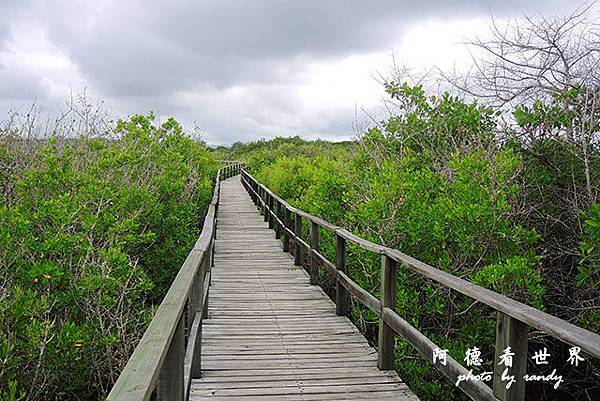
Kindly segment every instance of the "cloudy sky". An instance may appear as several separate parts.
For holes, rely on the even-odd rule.
[[[195,121],[203,130],[203,136],[210,144],[223,144],[279,135],[296,135],[337,139],[352,137],[356,109],[360,121],[366,118],[362,111],[375,112],[383,93],[374,76],[378,73],[387,74],[392,66],[392,57],[418,71],[436,66],[445,68],[465,66],[469,56],[462,42],[477,35],[484,36],[492,16],[501,21],[528,14],[559,15],[569,12],[574,4],[564,0],[460,0],[456,1],[432,0],[240,0],[236,1],[220,0],[0,0],[0,120],[11,110],[23,110],[35,100],[49,115],[63,106],[69,93],[85,91],[91,98],[103,100],[114,116],[154,111],[162,119],[172,115],[191,131]]]

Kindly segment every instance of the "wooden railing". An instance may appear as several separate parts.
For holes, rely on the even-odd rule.
[[[437,346],[395,312],[397,271],[399,263],[440,284],[450,288],[491,307],[497,312],[495,359],[509,346],[515,354],[510,374],[520,379],[526,373],[528,332],[530,326],[587,352],[595,357],[600,357],[600,336],[553,316],[433,267],[399,251],[367,241],[339,227],[291,206],[258,181],[246,171],[242,171],[242,181],[254,202],[261,211],[270,227],[275,229],[277,238],[283,237],[283,251],[290,251],[290,241],[295,243],[293,251],[296,265],[302,265],[302,249],[310,256],[309,271],[311,283],[315,284],[319,265],[323,266],[336,280],[336,311],[338,315],[347,315],[349,311],[349,295],[353,296],[361,303],[379,316],[378,353],[378,367],[383,370],[393,369],[395,335],[400,336],[414,347],[428,360],[433,361],[433,353]],[[382,267],[380,300],[376,298],[353,281],[346,273],[346,242],[353,243],[361,248],[380,254]],[[507,390],[501,376],[504,367],[494,362],[493,389],[479,381],[463,381],[457,386],[473,400],[523,401],[525,396],[525,380],[518,380]],[[336,237],[336,260],[333,264],[319,252],[319,227],[329,230]],[[447,377],[453,380],[468,373],[467,369],[448,355],[445,365],[439,362],[433,365]],[[310,223],[310,245],[301,238],[303,219]]]
[[[236,161],[226,160],[220,160],[223,166],[221,169],[222,174],[224,178],[228,178],[232,176],[240,174],[240,173],[245,167],[245,163]]]
[[[216,233],[216,221],[220,196],[220,181],[240,173],[243,164],[237,163],[228,163],[217,172],[213,197],[208,209],[201,234],[182,266],[145,332],[108,396],[107,401],[139,401],[148,400],[155,395],[156,399],[162,401],[182,401],[188,398],[191,379],[200,377],[201,367],[201,354],[202,320],[206,317],[208,297]]]

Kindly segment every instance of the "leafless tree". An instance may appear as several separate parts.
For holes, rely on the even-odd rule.
[[[468,43],[473,51],[472,67],[466,74],[441,72],[442,78],[460,92],[496,107],[512,110],[519,107],[545,107],[560,111],[563,124],[556,124],[552,114],[548,112],[548,119],[531,127],[522,127],[518,130],[506,129],[511,135],[519,134],[527,145],[540,138],[561,138],[574,143],[580,150],[577,154],[584,166],[586,200],[584,204],[589,206],[600,193],[592,175],[591,148],[600,144],[600,27],[596,1],[581,4],[570,14],[558,17],[526,16],[521,20],[515,20],[502,24],[492,18],[490,39],[475,39]]]
[[[594,11],[595,2],[579,6],[569,15],[557,17],[525,16],[523,20],[513,20],[501,25],[493,18],[491,25],[491,38],[486,40],[478,39],[468,42],[478,52],[473,52],[473,69],[461,77],[444,75],[457,88],[480,99],[488,99],[490,103],[500,107],[509,104],[513,106],[538,100],[548,100],[557,92],[584,87],[597,87],[600,77],[598,69],[600,61],[600,25],[591,18]]]

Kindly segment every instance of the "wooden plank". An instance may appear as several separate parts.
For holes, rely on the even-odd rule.
[[[289,378],[269,377],[269,380],[265,380],[260,382],[244,380],[240,381],[225,382],[221,381],[207,383],[201,389],[206,390],[237,389],[264,387],[273,388],[297,387],[303,385],[314,387],[325,386],[349,386],[369,384],[368,385],[390,383],[391,379],[380,375],[376,376],[358,377],[345,377],[334,379],[326,379],[319,377],[312,379],[297,380],[293,378]]]
[[[380,371],[375,365],[367,367],[355,368],[335,367],[327,369],[311,367],[301,369],[297,369],[286,367],[282,367],[278,369],[233,370],[210,370],[205,372],[202,381],[195,381],[195,385],[206,380],[209,382],[213,380],[217,377],[225,378],[230,377],[252,377],[261,380],[275,376],[280,377],[295,377],[299,380],[306,377],[315,377],[319,376],[328,377],[352,377],[357,374],[382,375],[386,376],[391,375],[398,381],[398,378],[395,372],[385,371]]]
[[[202,382],[210,385],[220,383],[228,383],[234,385],[238,383],[250,382],[259,383],[273,381],[291,381],[312,382],[310,381],[325,383],[332,381],[360,379],[365,379],[387,381],[398,382],[398,375],[389,373],[371,369],[373,368],[347,369],[341,369],[325,369],[283,370],[252,371],[248,372],[238,371],[208,371]]]
[[[390,400],[402,401],[411,400],[416,400],[415,396],[407,390],[395,390],[393,391],[363,392],[357,393],[319,394],[304,394],[300,396],[296,394],[288,395],[276,394],[278,395],[248,396],[219,396],[211,395],[206,397],[194,395],[194,400],[229,401],[233,400],[238,401],[276,401],[301,400],[308,401],[339,400],[379,400],[377,401]]]
[[[376,354],[375,350],[369,347],[359,343],[350,344],[346,343],[339,343],[334,346],[330,343],[322,345],[311,343],[307,344],[279,346],[275,343],[268,344],[257,344],[253,346],[244,346],[236,349],[236,344],[230,342],[227,349],[223,350],[223,343],[215,343],[215,345],[206,345],[203,355],[257,355],[261,354],[277,355],[282,354],[297,355],[320,354],[352,354],[363,353]]]
[[[248,387],[241,389],[230,389],[226,388],[212,389],[202,389],[192,388],[192,394],[202,396],[236,396],[242,394],[246,396],[279,395],[277,396],[294,395],[321,394],[326,395],[340,393],[346,394],[384,391],[407,390],[407,386],[402,383],[389,383],[385,382],[374,384],[355,384],[351,386],[343,385],[309,385],[307,384],[299,386],[280,386],[256,388]]]

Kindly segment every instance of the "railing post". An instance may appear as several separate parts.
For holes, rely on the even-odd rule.
[[[198,311],[199,297],[200,297],[199,292],[199,287],[198,283],[200,275],[201,274],[197,274],[192,284],[190,294],[188,298],[187,313],[187,328],[188,334],[192,327],[196,312]],[[200,267],[199,271],[202,269]]]
[[[267,216],[265,204],[261,203],[260,205],[261,209],[260,209],[262,213],[263,217],[263,221],[267,221]],[[265,194],[261,187],[258,187],[258,194],[263,202],[265,202]]]
[[[301,248],[299,240],[301,238],[302,224],[302,217],[297,213],[295,213],[294,226],[294,233],[296,237],[295,245],[294,250],[294,262],[296,266],[302,266],[302,255]]]
[[[285,252],[289,252],[290,237],[288,233],[285,229],[290,229],[291,227],[291,219],[290,212],[288,208],[282,205],[281,206],[284,210],[284,217],[283,215],[284,226],[282,227],[283,241],[283,251]]]
[[[202,305],[202,309],[200,304],[204,299],[204,285],[205,275],[208,270],[209,255],[205,252],[203,255],[194,286],[195,300],[193,308],[195,312],[194,317],[196,313],[201,313],[201,319],[197,330],[196,341],[193,348],[191,372],[192,378],[201,378],[201,357],[202,353],[201,349],[202,341],[202,328],[203,320],[208,317],[208,302]]]
[[[381,255],[381,289],[380,300],[382,308],[387,307],[395,311],[396,299],[397,269],[397,262],[393,259],[386,255]],[[379,316],[378,344],[378,366],[380,370],[392,370],[393,366],[395,347],[395,331]]]
[[[280,239],[281,237],[281,228],[279,222],[279,221],[283,220],[281,214],[281,205],[278,201],[274,201],[274,213],[277,218],[274,218],[274,222],[275,234],[276,239]]]
[[[196,341],[194,345],[192,357],[191,373],[191,377],[198,379],[202,377],[202,334],[203,322],[204,318],[202,318],[199,323],[196,336]]]
[[[270,194],[268,194],[268,215],[269,229],[273,229],[274,223],[274,218],[271,212],[275,213],[273,205],[274,205],[274,200],[272,195]]]
[[[213,230],[211,238],[208,247],[209,247],[210,259],[207,264],[208,267],[207,272],[210,272],[214,266],[215,252],[215,241],[217,237],[217,215],[218,209],[216,206],[213,221]],[[211,285],[212,275],[209,274],[209,286]],[[218,203],[220,199],[216,202]]]
[[[209,245],[210,255],[209,271],[214,265],[214,254],[215,256],[214,240],[217,236],[217,231],[216,227],[217,223],[216,216],[216,210],[215,213],[215,217],[213,221],[213,227],[212,238]]]
[[[494,369],[493,392],[495,397],[503,401],[523,401],[525,397],[526,382],[521,378],[526,374],[527,362],[528,335],[529,327],[525,324],[497,310],[496,339]],[[510,346],[510,352],[514,353],[512,360],[512,367],[508,367],[503,364],[499,364],[500,357],[507,349]],[[502,376],[505,369],[508,369],[507,375],[514,376],[516,380],[508,389],[505,388],[509,380],[502,381]]]
[[[263,213],[264,222],[268,222],[269,218],[268,210],[267,205],[268,205],[267,201],[267,197],[266,192],[264,189],[265,188],[260,187],[261,189],[261,196],[264,202],[262,207]]]
[[[267,213],[269,216],[269,228],[273,230],[273,215],[275,212],[273,208],[273,197],[271,194],[267,193]]]
[[[208,300],[208,295],[209,294],[204,294],[204,281],[206,280],[208,272],[210,271],[210,262],[211,264],[210,258],[206,257],[203,261],[202,274],[202,286],[201,290],[202,296],[203,297]],[[202,313],[202,317],[203,319],[208,318],[208,301],[203,305]],[[207,293],[209,290],[207,286],[207,288]]]
[[[159,375],[158,382],[157,397],[158,401],[184,401],[184,357],[185,353],[184,334],[184,318],[183,314],[180,318],[174,333]]]
[[[340,280],[336,278],[336,314],[339,316],[344,316],[348,315],[349,307],[349,297],[346,288],[342,285]],[[342,272],[346,272],[346,240],[338,234],[336,232],[336,269]]]
[[[317,252],[319,247],[319,225],[311,220],[310,225],[310,269],[309,273],[310,279],[310,284],[314,285],[317,284],[318,272],[318,263],[317,258],[314,254],[314,252]]]
[[[187,300],[185,310],[184,308],[185,316],[185,335],[184,335],[186,344],[189,340],[189,334],[192,326],[193,320],[193,314],[192,309],[193,311],[194,293],[194,285],[193,283]]]

